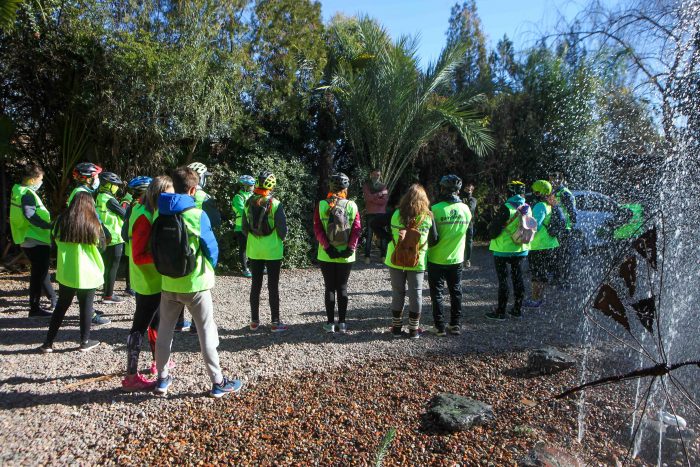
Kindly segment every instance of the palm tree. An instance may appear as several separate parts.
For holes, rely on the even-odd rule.
[[[385,29],[369,18],[350,19],[356,23],[351,35],[336,35],[337,49],[343,51],[344,58],[338,60],[330,84],[319,89],[332,91],[337,100],[344,123],[345,132],[352,145],[357,162],[367,167],[378,168],[382,171],[389,190],[393,190],[406,168],[413,162],[421,148],[428,143],[440,128],[448,124],[457,130],[469,148],[481,156],[493,147],[493,140],[474,106],[482,96],[457,93],[450,88],[452,80],[465,55],[465,47],[459,44],[444,49],[436,63],[429,66],[426,72],[420,71],[416,55],[417,43],[415,38],[405,36],[392,43]]]
[[[0,0],[0,29],[10,29],[13,25],[15,21],[17,11],[19,7],[23,0]]]

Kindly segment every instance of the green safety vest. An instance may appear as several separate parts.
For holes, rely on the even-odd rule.
[[[558,239],[550,235],[548,231],[548,227],[551,221],[552,207],[547,203],[541,202],[545,207],[546,211],[546,215],[542,224],[538,229],[533,240],[530,244],[529,249],[531,251],[554,249],[560,246]]]
[[[121,236],[121,231],[124,221],[124,219],[108,209],[107,204],[109,200],[113,200],[117,201],[115,197],[110,193],[100,192],[97,197],[96,202],[96,208],[100,219],[111,236],[109,246],[121,244],[124,242]]]
[[[246,251],[248,258],[259,260],[280,260],[283,258],[284,248],[283,242],[275,230],[270,235],[257,237],[251,230],[247,237],[247,242]],[[274,230],[274,218],[280,204],[279,200],[272,198],[272,208],[268,214],[269,224]],[[245,210],[245,214],[250,224],[251,215],[250,214],[250,203],[258,197],[254,196],[247,199]]]
[[[235,217],[235,227],[234,231],[238,232],[242,231],[242,222],[245,208],[245,204],[248,199],[252,196],[252,193],[244,190],[242,190],[235,194],[232,200],[232,207]]]
[[[569,213],[564,205],[561,201],[561,193],[567,193],[573,197],[573,195],[569,189],[563,186],[562,189],[556,192],[555,197],[559,203],[560,206],[564,214],[566,222],[565,227],[568,231],[572,229],[572,224]]]
[[[66,203],[66,206],[70,205],[71,202],[75,195],[79,192],[85,192],[89,194],[91,196],[93,196],[93,192],[84,185],[80,185],[73,189],[73,190],[70,194],[68,199]]]
[[[317,251],[317,258],[319,261],[336,263],[353,263],[356,259],[355,251],[349,258],[338,258],[334,259],[330,258],[323,248],[321,244],[319,243]],[[319,217],[321,221],[324,232],[326,232],[330,218],[330,206],[327,200],[321,200],[318,205]],[[355,202],[351,201],[348,201],[346,209],[346,213],[349,225],[352,226],[358,212],[358,208]],[[340,247],[335,247],[340,251],[344,251],[348,249],[348,246],[344,246]]]
[[[613,235],[614,239],[618,240],[627,239],[638,236],[642,233],[641,228],[644,222],[644,218],[643,205],[636,203],[630,204],[622,204],[621,206],[632,211],[632,217],[628,223],[616,229]]]
[[[425,271],[427,263],[427,257],[428,237],[433,221],[431,215],[425,215],[421,224],[417,226],[417,230],[422,234],[420,240],[421,246],[418,264],[415,268],[402,267],[395,265],[391,262],[391,257],[395,248],[395,244],[399,241],[399,231],[406,228],[401,221],[398,208],[391,217],[391,228],[392,240],[388,245],[385,260],[385,265],[397,269],[408,271]],[[421,217],[419,216],[416,221]]]
[[[460,264],[464,259],[464,254],[466,242],[466,236],[472,216],[469,207],[465,204],[461,202],[453,202],[443,201],[432,206],[431,208],[438,233],[439,241],[436,245],[428,248],[428,262],[441,265],[449,265]]]
[[[211,197],[205,192],[201,189],[197,189],[194,196],[195,204],[198,209],[202,209],[203,203]]]
[[[56,236],[57,254],[57,266],[56,279],[59,284],[76,289],[96,289],[104,283],[104,265],[101,253],[98,248],[97,244],[88,244],[68,243],[58,240],[58,236]]]
[[[505,205],[509,211],[509,221],[505,228],[501,232],[498,237],[490,241],[489,250],[498,253],[521,253],[529,250],[529,244],[520,245],[513,242],[511,236],[518,230],[518,222],[515,221],[513,217],[517,211],[510,203],[505,203]]]
[[[213,266],[205,257],[200,246],[201,218],[203,211],[197,208],[193,208],[180,213],[189,233],[188,240],[190,249],[197,252],[195,267],[192,273],[187,276],[180,278],[174,278],[162,275],[162,290],[167,292],[182,293],[193,293],[211,289],[215,286],[215,274]],[[153,223],[158,216],[158,211],[153,216]]]
[[[153,263],[140,265],[135,264],[130,251],[129,258],[129,265],[130,283],[133,290],[142,295],[153,295],[161,292],[162,288],[162,277],[158,272]],[[129,240],[128,245],[130,247],[133,236],[133,229],[136,222],[143,215],[151,225],[155,216],[147,210],[144,205],[137,203],[132,208],[128,222],[128,236]]]
[[[44,205],[40,197],[31,188],[17,183],[13,188],[11,194],[10,223],[13,241],[15,244],[20,245],[24,243],[26,239],[32,239],[46,244],[50,244],[50,230],[40,228],[31,224],[24,214],[21,201],[24,196],[29,193],[35,198],[36,213],[42,221],[51,222],[50,214]]]

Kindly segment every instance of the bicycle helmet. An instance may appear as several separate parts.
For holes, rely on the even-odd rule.
[[[524,183],[520,181],[515,180],[508,182],[507,187],[508,193],[512,195],[522,195],[525,193],[525,189],[526,187]]]
[[[338,173],[332,174],[329,181],[329,185],[330,191],[336,193],[348,188],[350,183],[349,178],[344,173],[340,172]]]
[[[95,175],[99,175],[102,171],[102,168],[92,163],[87,162],[83,162],[76,165],[73,170],[72,175],[74,179],[80,182],[84,182],[92,179]]]
[[[127,190],[131,192],[138,192],[143,191],[152,183],[152,178],[147,176],[138,176],[133,178],[128,182],[127,186]]]
[[[194,163],[190,163],[187,167],[195,171],[200,177],[205,176],[211,175],[207,168],[203,163],[197,162],[192,162]]]
[[[110,183],[114,185],[122,185],[123,183],[119,176],[112,172],[102,172],[98,175],[102,183]]]
[[[446,192],[453,193],[457,193],[461,190],[462,186],[462,182],[461,178],[453,174],[443,176],[440,180],[440,187]]]
[[[532,184],[531,188],[533,193],[541,195],[549,195],[552,191],[552,187],[551,183],[545,180],[537,180]]]
[[[254,186],[255,184],[255,178],[249,175],[243,175],[239,177],[239,183],[243,185],[250,186]]]
[[[263,170],[258,176],[255,185],[255,187],[260,189],[271,190],[275,188],[276,184],[276,177],[271,171]]]

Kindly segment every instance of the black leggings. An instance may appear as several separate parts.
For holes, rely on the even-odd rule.
[[[324,281],[325,289],[324,295],[327,318],[327,323],[331,324],[334,323],[334,310],[337,296],[339,323],[345,322],[346,315],[349,298],[348,297],[347,285],[352,268],[352,263],[338,263],[321,261],[320,266]]]
[[[80,341],[84,342],[90,339],[91,321],[93,314],[93,305],[95,289],[75,289],[59,283],[58,303],[52,315],[45,343],[51,345],[55,339],[64,317],[74,298],[77,294],[80,312]]]
[[[514,296],[514,305],[513,310],[517,313],[522,311],[522,307],[525,289],[523,280],[522,263],[526,256],[499,257],[494,255],[495,266],[498,282],[498,302],[497,313],[504,314],[507,306],[509,293],[508,278],[508,265],[510,265]]]
[[[103,253],[104,264],[105,268],[104,273],[104,297],[110,297],[113,295],[114,287],[121,257],[122,257],[124,244],[120,244],[108,246]]]
[[[30,310],[37,311],[40,307],[40,302],[42,293],[51,300],[52,308],[56,306],[56,294],[51,283],[49,274],[50,256],[51,248],[47,245],[40,245],[28,248],[22,248],[25,254],[31,262],[31,269],[29,293]]]
[[[127,341],[127,374],[132,375],[137,373],[139,356],[143,337],[147,330],[149,334],[149,342],[154,360],[155,343],[155,339],[159,322],[159,316],[158,312],[160,303],[161,294],[144,295],[137,293],[135,297],[136,301],[136,309]]]
[[[238,252],[239,260],[241,267],[242,271],[248,270],[248,260],[246,252],[247,237],[242,231],[238,231],[234,233],[238,244]]]
[[[279,283],[281,264],[281,260],[261,260],[249,259],[249,264],[252,275],[252,279],[250,295],[251,317],[251,321],[259,322],[259,309],[260,297],[265,267],[267,267],[267,272],[269,300],[272,322],[279,322],[279,308],[280,304],[279,291]]]

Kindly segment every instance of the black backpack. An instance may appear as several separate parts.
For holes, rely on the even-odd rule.
[[[268,236],[274,231],[274,227],[270,227],[269,217],[273,204],[273,197],[267,197],[262,200],[257,197],[251,197],[246,202],[248,206],[247,210],[250,214],[250,218],[248,220],[249,230],[256,236]]]
[[[558,239],[562,238],[562,237],[566,231],[566,218],[562,208],[558,205],[555,206],[552,206],[552,209],[549,223],[546,227],[549,234],[551,236]]]
[[[183,212],[193,208],[188,208],[177,214],[169,215],[159,215],[151,227],[150,246],[156,270],[162,275],[174,278],[184,277],[194,272],[197,256],[197,251],[193,251],[189,245],[189,232],[182,216]]]

